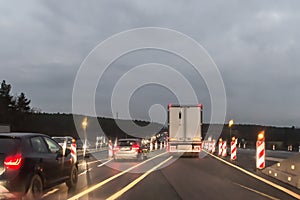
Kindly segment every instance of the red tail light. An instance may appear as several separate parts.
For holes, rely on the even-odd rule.
[[[132,145],[132,149],[135,150],[139,150],[140,149],[140,145],[135,143],[135,144]]]
[[[19,170],[23,163],[23,158],[21,154],[19,152],[18,154],[11,156],[7,156],[4,161],[4,165],[6,169]]]

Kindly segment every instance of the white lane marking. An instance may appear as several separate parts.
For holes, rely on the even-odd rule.
[[[78,165],[78,166],[82,166],[88,164],[88,165],[91,164],[99,162],[102,162],[108,160],[108,158],[105,159],[99,160],[98,160],[87,162],[83,162],[79,164]]]
[[[97,166],[97,167],[101,167],[108,163],[112,161],[114,159],[111,159],[107,161]]]
[[[88,168],[90,169],[86,170],[79,174],[77,175],[79,176],[83,175],[92,170],[92,168]]]
[[[46,197],[60,190],[58,188],[54,188],[56,189],[51,190],[42,196],[42,198]]]
[[[267,198],[274,200],[281,200],[277,198],[266,194],[262,192],[256,190],[245,186],[237,183],[233,183],[243,188],[258,194]]]
[[[129,184],[119,191],[107,198],[106,200],[113,200],[118,198],[126,192],[132,188],[142,180],[155,170],[159,168],[159,167],[163,165],[167,162],[173,158],[173,156],[170,157],[162,162],[151,169],[149,170],[145,173]]]
[[[117,174],[95,185],[81,192],[74,196],[69,198],[68,200],[76,200],[85,195],[86,195],[91,192],[99,188],[109,182],[126,173],[148,162],[156,158],[168,153],[169,152],[166,152],[159,154],[136,165],[125,170],[124,171]]]
[[[297,199],[300,199],[300,195],[290,190],[272,182],[263,178],[248,171],[227,161],[216,156],[204,150],[202,151],[206,152],[209,155],[217,159],[226,164],[243,172],[248,175],[261,181],[281,191],[286,193],[291,196]]]

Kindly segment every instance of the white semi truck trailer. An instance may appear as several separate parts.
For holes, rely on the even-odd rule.
[[[201,150],[202,137],[202,104],[194,105],[186,105],[184,106],[180,105],[176,105],[168,104],[168,118],[169,140],[169,144],[168,148],[170,153],[192,153],[199,154]]]

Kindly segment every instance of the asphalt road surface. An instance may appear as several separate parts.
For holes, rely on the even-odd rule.
[[[66,199],[144,199],[223,199],[241,199],[245,200],[262,199],[297,199],[290,195],[243,172],[209,155],[203,158],[179,157],[167,153],[163,150],[158,150],[151,153],[146,161],[120,161],[116,162],[107,158],[107,151],[96,153],[94,157],[80,161],[79,171],[79,180],[76,189],[69,191],[64,183],[46,191],[43,199],[55,200]],[[240,150],[238,153],[238,160],[232,163],[247,171],[283,187],[297,195],[300,194],[300,190],[265,176],[259,171],[255,170],[255,161],[254,159],[255,151],[251,150]],[[275,163],[277,158],[282,160],[294,154],[282,152],[272,152],[271,156],[272,160],[267,162],[267,166]]]

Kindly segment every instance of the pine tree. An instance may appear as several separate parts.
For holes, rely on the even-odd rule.
[[[6,114],[11,110],[14,108],[15,102],[12,95],[10,95],[11,90],[11,86],[10,84],[6,84],[6,82],[4,79],[1,84],[0,91],[0,114]]]
[[[25,95],[26,94],[22,93],[17,97],[16,106],[16,110],[22,113],[27,112],[31,111],[30,110],[30,106],[29,105],[31,101],[32,100],[28,100]]]

